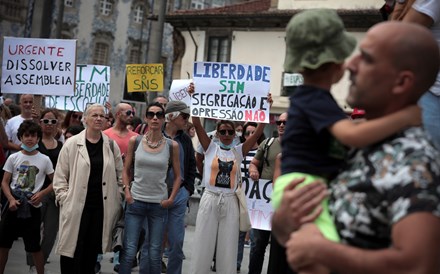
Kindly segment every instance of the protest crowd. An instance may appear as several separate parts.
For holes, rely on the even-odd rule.
[[[10,250],[19,236],[23,239],[29,273],[49,273],[45,267],[52,252],[60,257],[60,274],[99,274],[104,253],[111,253],[114,273],[128,274],[137,266],[140,273],[183,274],[183,260],[191,255],[190,274],[206,274],[212,271],[221,274],[243,273],[246,268],[249,274],[262,274],[265,253],[269,251],[267,273],[440,273],[440,54],[440,4],[436,0],[397,2],[390,20],[371,27],[360,42],[346,31],[341,19],[334,10],[314,9],[300,12],[291,19],[286,29],[285,73],[301,73],[305,81],[301,86],[289,87],[290,106],[278,115],[270,116],[273,100],[270,91],[270,66],[202,62],[194,64],[193,80],[186,81],[178,96],[188,101],[157,95],[140,114],[134,105],[124,102],[108,102],[108,82],[98,80],[92,84],[72,83],[72,92],[88,86],[86,94],[96,93],[104,98],[89,102],[86,96],[75,98],[37,91],[15,95],[4,91],[0,107],[1,208],[0,231],[0,274],[5,272]],[[184,254],[185,223],[190,197],[197,192],[197,178],[202,183],[191,254]],[[346,71],[349,75],[350,85],[346,101],[354,111],[342,110],[330,92],[332,86],[340,81]],[[27,69],[26,56],[37,50],[44,55],[44,46],[15,45],[11,52],[23,58],[21,62],[8,60],[8,67]],[[107,75],[107,69],[78,65],[77,76],[84,79]],[[131,67],[133,74],[163,73],[163,67]],[[201,118],[215,120],[215,130],[207,132]],[[63,72],[75,74],[71,66],[76,62],[69,59],[64,63]],[[244,248],[250,248],[248,266],[242,267]],[[8,71],[6,84],[21,78]],[[267,136],[266,125],[272,123],[276,130]],[[249,92],[248,83],[256,81]],[[67,52],[57,51],[58,58]],[[71,79],[68,73],[60,78]]]

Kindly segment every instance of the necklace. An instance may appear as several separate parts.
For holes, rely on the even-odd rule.
[[[45,139],[42,140],[44,145],[47,149],[52,149],[56,147],[56,141],[53,137],[52,139],[51,137],[50,144],[49,146],[49,141]]]
[[[150,149],[155,149],[159,147],[163,142],[164,140],[164,136],[162,135],[161,139],[156,143],[151,142],[149,138],[150,138],[150,133],[149,135],[148,133],[144,135],[145,137],[146,142],[148,147],[152,148]]]

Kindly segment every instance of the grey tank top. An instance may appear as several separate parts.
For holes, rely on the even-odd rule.
[[[170,154],[169,150],[168,139],[162,150],[156,153],[153,153],[145,151],[141,142],[135,152],[134,174],[134,178],[131,189],[132,197],[136,200],[152,203],[157,203],[168,198],[166,179]]]

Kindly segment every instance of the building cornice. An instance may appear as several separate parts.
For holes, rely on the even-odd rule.
[[[271,10],[251,12],[215,13],[211,11],[205,12],[202,10],[190,11],[167,14],[164,20],[175,28],[183,30],[188,29],[223,28],[265,29],[280,28],[285,28],[292,16],[303,10]],[[348,30],[365,30],[377,23],[383,21],[380,11],[375,9],[362,9],[360,10],[337,10],[337,12],[342,19],[345,25]],[[153,15],[151,19],[156,19]]]

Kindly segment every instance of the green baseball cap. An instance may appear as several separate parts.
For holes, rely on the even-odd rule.
[[[311,9],[299,13],[293,16],[289,22],[286,29],[286,56],[284,66],[285,72],[300,72],[303,68],[316,69],[326,63],[332,62],[337,63],[342,63],[353,51],[356,45],[356,39],[351,35],[345,31],[344,25],[341,19],[337,14],[335,10],[325,9]]]

